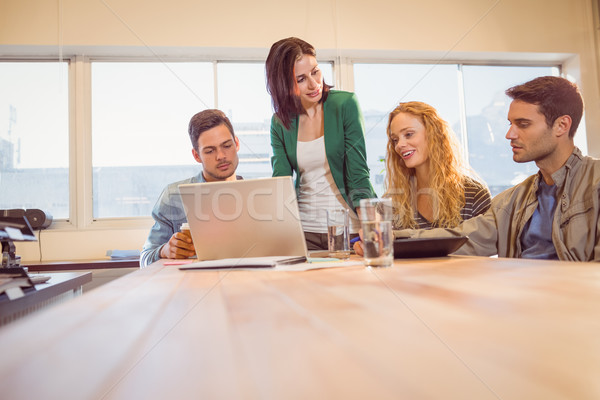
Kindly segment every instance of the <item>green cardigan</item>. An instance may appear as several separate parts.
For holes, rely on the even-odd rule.
[[[367,167],[363,118],[355,94],[348,92],[331,90],[323,105],[324,125],[324,140],[327,159],[336,185],[348,205],[353,209],[358,208],[360,199],[377,197],[370,182],[369,168]],[[285,128],[274,114],[271,121],[271,143],[273,151],[273,156],[271,160],[273,171],[273,176],[291,176],[296,172],[296,189],[300,181],[298,172],[297,153],[298,117],[293,119],[289,130]]]

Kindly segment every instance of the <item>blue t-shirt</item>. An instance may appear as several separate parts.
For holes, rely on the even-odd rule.
[[[522,253],[522,258],[541,259],[558,259],[557,253],[552,240],[552,226],[553,218],[556,206],[556,185],[548,185],[540,178],[540,183],[537,191],[538,205],[531,218],[526,224],[522,233],[521,239]]]

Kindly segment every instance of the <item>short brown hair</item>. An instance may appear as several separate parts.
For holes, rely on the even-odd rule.
[[[576,84],[562,77],[545,76],[536,78],[526,83],[509,88],[505,93],[514,100],[518,100],[539,106],[539,110],[545,117],[548,127],[552,127],[556,119],[564,115],[570,115],[572,122],[568,137],[573,138],[580,122],[582,117],[584,106],[583,99]]]
[[[230,121],[224,113],[217,109],[207,109],[196,114],[190,119],[188,131],[193,148],[198,152],[198,139],[201,133],[218,126],[225,125],[230,132],[233,138],[235,138],[234,130]]]

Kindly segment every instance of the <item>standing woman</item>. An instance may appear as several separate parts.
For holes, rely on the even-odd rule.
[[[479,182],[468,175],[468,170],[463,165],[455,138],[447,123],[440,117],[435,108],[423,102],[400,103],[390,114],[387,129],[388,140],[386,162],[386,197],[391,197],[395,212],[394,229],[416,228],[421,229],[436,227],[454,227],[464,220],[469,219],[484,212],[490,207],[491,195],[486,185]]]
[[[309,250],[327,249],[326,210],[343,207],[351,210],[351,233],[357,233],[359,229],[355,211],[359,204],[360,199],[376,197],[369,179],[369,170],[367,165],[362,115],[355,95],[349,92],[330,90],[331,86],[324,83],[321,71],[316,60],[316,52],[313,46],[300,39],[292,37],[273,43],[266,61],[267,89],[271,96],[274,112],[271,123],[271,135],[273,176],[291,176],[296,172],[296,186],[300,216]]]

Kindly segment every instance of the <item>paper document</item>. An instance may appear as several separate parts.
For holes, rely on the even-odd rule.
[[[278,265],[285,264],[302,263],[306,261],[306,257],[302,256],[297,256],[293,257],[287,256],[269,256],[265,257],[230,258],[223,259],[200,261],[181,266],[180,269],[184,270],[189,269],[203,269],[226,268],[273,268]]]
[[[254,269],[259,268],[270,269],[280,271],[303,271],[315,269],[363,265],[362,261],[341,261],[337,259],[331,259],[331,261],[325,261],[322,259],[312,262],[310,258],[308,260],[304,257],[275,256],[275,257],[236,258],[194,262],[179,266],[179,270],[208,269],[228,269],[232,268],[239,269]]]
[[[295,264],[283,265],[279,265],[274,268],[274,270],[281,271],[305,271],[318,269],[333,268],[355,267],[357,266],[364,267],[364,262],[361,260],[344,260],[332,259],[332,261],[328,261],[310,262],[310,257],[308,262]]]

